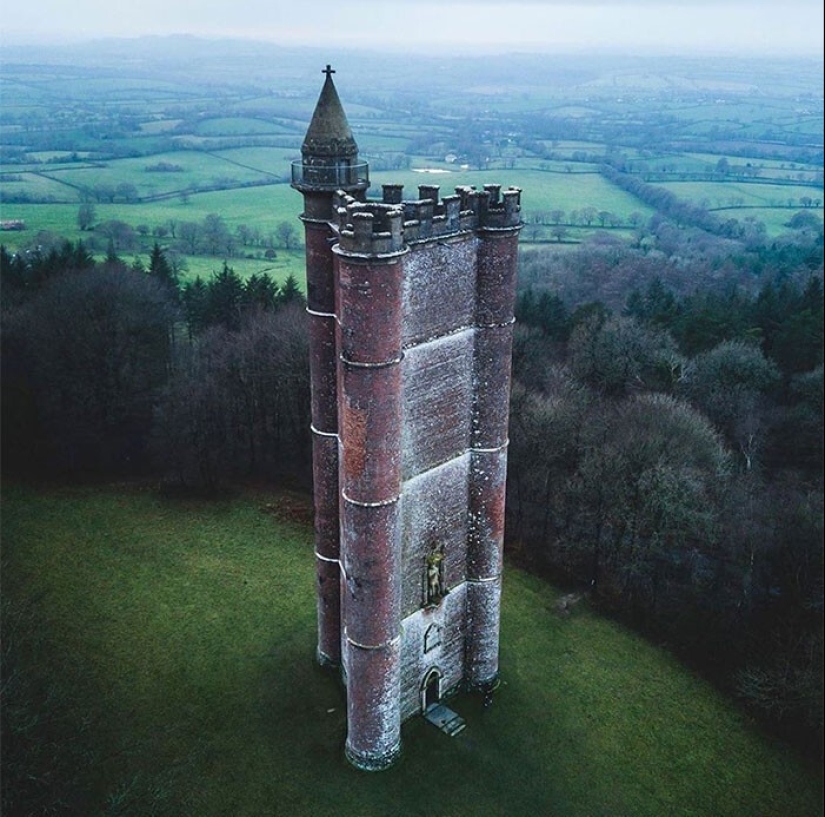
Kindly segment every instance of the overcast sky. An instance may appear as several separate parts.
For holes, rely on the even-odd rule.
[[[8,0],[0,27],[3,43],[39,40],[73,40],[104,36],[128,36],[183,33],[205,36],[230,36],[269,40],[289,45],[346,46],[401,49],[405,51],[438,49],[552,51],[591,49],[638,52],[823,55],[823,0],[536,0],[505,2],[501,0],[25,0],[15,3]]]

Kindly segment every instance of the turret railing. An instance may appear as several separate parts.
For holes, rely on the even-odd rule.
[[[296,161],[291,164],[292,178],[292,185],[298,189],[307,188],[315,188],[325,190],[350,189],[354,188],[365,189],[369,186],[369,165],[365,162],[348,164],[340,163],[333,165],[307,164],[302,161]]]

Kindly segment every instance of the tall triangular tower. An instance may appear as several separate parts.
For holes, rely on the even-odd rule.
[[[302,148],[302,160],[292,165],[293,186],[303,194],[310,340],[319,662],[340,667],[347,691],[348,729],[345,755],[360,769],[383,769],[399,754],[401,722],[461,689],[491,689],[498,676],[498,649],[510,371],[521,191],[488,184],[481,190],[463,186],[442,199],[436,186],[422,185],[408,201],[400,185],[384,185],[381,200],[365,200],[368,179],[327,65],[325,82]]]

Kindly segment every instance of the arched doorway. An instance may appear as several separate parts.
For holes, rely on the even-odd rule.
[[[439,703],[441,695],[441,675],[437,668],[432,668],[425,676],[421,688],[421,698],[422,712],[426,712],[429,707]]]

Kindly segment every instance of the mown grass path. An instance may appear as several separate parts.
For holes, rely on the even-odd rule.
[[[417,718],[405,724],[403,761],[389,772],[368,775],[351,769],[344,761],[345,701],[338,680],[315,665],[312,528],[294,514],[296,497],[249,492],[223,502],[164,501],[152,489],[124,486],[34,489],[6,485],[2,516],[4,629],[12,634],[23,684],[9,714],[49,709],[37,724],[16,735],[12,744],[29,748],[30,764],[49,763],[52,770],[33,791],[42,799],[57,791],[77,814],[250,815],[543,815],[709,815],[821,815],[822,778],[765,738],[708,685],[688,672],[666,653],[578,603],[566,617],[556,611],[557,591],[514,568],[506,573],[502,627],[502,684],[492,707],[484,711],[478,698],[460,695],[451,704],[469,722],[466,731],[451,740]]]

